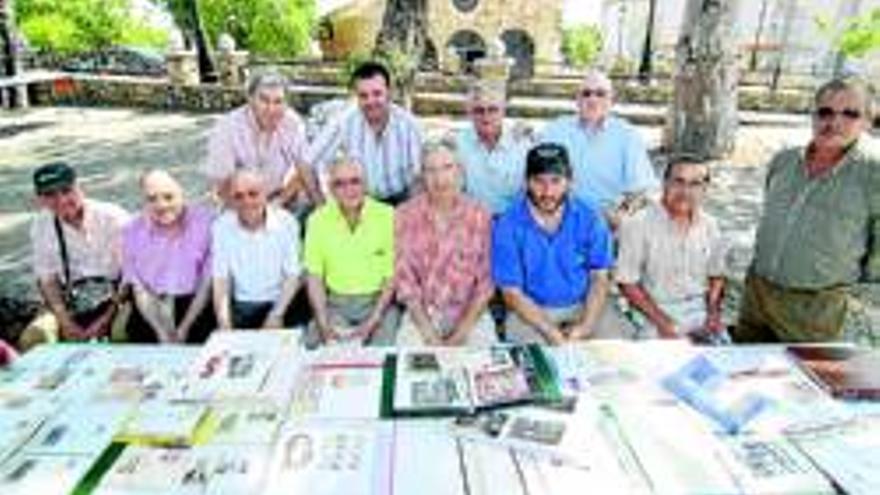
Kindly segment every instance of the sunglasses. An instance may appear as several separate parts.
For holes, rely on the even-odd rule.
[[[497,105],[488,105],[486,106],[474,106],[472,110],[474,114],[479,115],[495,115],[501,113],[501,107]]]
[[[603,89],[595,89],[585,88],[580,91],[580,96],[584,98],[589,98],[594,96],[598,98],[604,98],[608,96],[609,92]]]
[[[820,120],[828,120],[832,119],[836,116],[841,116],[849,120],[859,120],[862,116],[862,112],[856,109],[847,108],[839,111],[827,106],[823,106],[816,109],[815,114]]]
[[[331,180],[331,186],[340,189],[349,187],[360,186],[362,183],[362,179],[358,177],[350,177],[352,178],[337,179]]]
[[[244,190],[234,191],[232,194],[232,198],[235,200],[254,199],[258,198],[262,193],[262,191],[258,189],[252,189],[250,190]]]

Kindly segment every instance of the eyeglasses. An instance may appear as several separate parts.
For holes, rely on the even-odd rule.
[[[815,115],[821,120],[830,120],[837,116],[841,116],[849,120],[859,120],[862,116],[862,112],[856,109],[846,108],[839,111],[827,106],[816,108]]]
[[[498,115],[501,111],[501,107],[497,105],[488,105],[486,106],[476,106],[472,107],[472,112],[477,115]]]
[[[235,200],[242,200],[247,198],[250,199],[255,199],[259,197],[262,193],[262,191],[258,189],[252,189],[248,190],[244,190],[234,191],[232,194],[232,198]]]
[[[359,177],[352,177],[348,178],[344,178],[334,179],[331,182],[331,187],[341,189],[349,187],[360,186],[362,183],[362,179]]]
[[[584,88],[579,93],[581,97],[585,98],[589,98],[594,96],[598,98],[604,98],[608,96],[609,92],[604,89],[598,89]]]

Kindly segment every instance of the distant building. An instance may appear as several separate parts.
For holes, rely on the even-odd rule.
[[[469,71],[475,60],[502,49],[514,61],[513,73],[521,76],[556,72],[561,61],[560,50],[563,0],[536,1],[532,0],[428,0],[428,62],[444,70]],[[353,0],[329,12],[321,21],[321,48],[325,58],[340,59],[355,51],[372,47],[383,16],[385,0]]]

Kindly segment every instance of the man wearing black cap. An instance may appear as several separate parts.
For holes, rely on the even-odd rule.
[[[565,148],[558,144],[546,143],[532,148],[527,155],[526,179],[527,185],[526,195],[518,198],[496,222],[493,231],[493,248],[492,271],[496,285],[501,288],[505,302],[512,311],[507,323],[507,339],[516,343],[545,342],[555,345],[605,333],[608,322],[603,314],[609,282],[608,273],[614,262],[610,232],[601,214],[593,207],[569,195],[572,172]]]
[[[43,211],[36,216],[31,229],[34,269],[40,291],[48,308],[58,322],[59,338],[66,340],[84,340],[108,336],[120,301],[117,283],[121,267],[121,231],[129,215],[118,206],[86,198],[76,182],[76,171],[65,163],[52,163],[39,167],[33,175],[37,203]]]

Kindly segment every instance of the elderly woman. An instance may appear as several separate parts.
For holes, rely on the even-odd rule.
[[[144,203],[144,212],[126,226],[123,236],[123,282],[131,286],[136,309],[129,324],[129,339],[136,342],[203,342],[215,325],[210,306],[211,226],[214,214],[210,208],[186,204],[182,187],[169,173],[161,170],[152,170],[143,175],[140,182]]]

